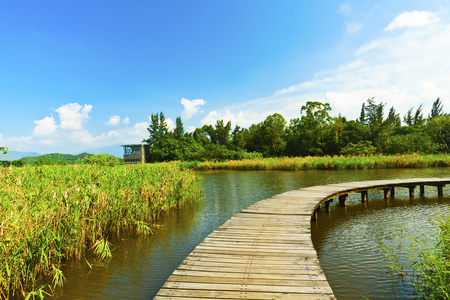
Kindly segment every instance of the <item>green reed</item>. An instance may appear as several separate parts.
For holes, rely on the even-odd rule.
[[[197,170],[291,170],[289,171],[318,169],[323,170],[362,169],[401,168],[441,167],[446,167],[450,166],[450,155],[441,154],[435,155],[403,154],[405,155],[387,155],[365,156],[354,157],[338,156],[328,157],[330,156],[320,157],[291,157],[251,159],[235,161],[217,162],[200,162],[178,163],[182,168],[189,168]]]
[[[108,237],[125,233],[150,234],[155,221],[163,212],[182,206],[184,203],[200,198],[201,186],[198,178],[192,171],[182,170],[173,164],[146,165],[107,167],[92,165],[26,167],[20,168],[0,168],[0,298],[8,298],[14,296],[33,298],[43,296],[46,292],[44,288],[47,282],[50,291],[53,287],[62,286],[65,280],[60,268],[62,263],[70,259],[83,259],[88,250],[103,259],[112,256]]]
[[[435,222],[436,229],[436,233],[429,237],[420,240],[409,236],[401,226],[400,224],[397,229],[397,237],[400,242],[396,248],[391,248],[382,241],[381,247],[384,252],[386,257],[385,262],[390,269],[402,277],[407,278],[402,282],[412,285],[414,289],[414,296],[420,299],[450,299],[450,217],[443,218],[440,214]],[[401,257],[398,253],[401,249],[406,249],[408,253],[409,263],[406,265],[401,262]],[[405,269],[411,269],[409,273]]]

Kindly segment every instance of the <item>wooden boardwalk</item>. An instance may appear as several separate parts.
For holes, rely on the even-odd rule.
[[[175,299],[336,299],[320,266],[317,254],[312,244],[310,228],[311,220],[323,205],[327,210],[330,202],[337,196],[341,205],[346,205],[347,194],[356,192],[361,193],[361,201],[367,201],[367,191],[374,189],[382,189],[386,198],[393,195],[397,187],[408,188],[410,196],[414,196],[415,187],[419,186],[421,195],[425,192],[424,186],[436,186],[439,194],[443,192],[442,187],[450,182],[450,178],[424,178],[416,179],[356,182],[309,187],[280,194],[258,202],[243,210],[231,218],[213,232],[189,254],[169,278],[154,299],[164,300]]]

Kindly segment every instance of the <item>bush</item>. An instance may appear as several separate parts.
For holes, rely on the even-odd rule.
[[[356,144],[351,143],[351,142],[347,144],[344,148],[341,149],[341,155],[352,156],[357,156],[361,155],[364,156],[368,156],[372,155],[376,152],[376,148],[372,145],[370,141],[364,140],[366,141],[361,141]]]
[[[99,154],[91,156],[86,162],[88,164],[94,165],[109,166],[114,166],[118,165],[123,164],[123,160],[117,157],[107,153],[101,153],[103,154]]]

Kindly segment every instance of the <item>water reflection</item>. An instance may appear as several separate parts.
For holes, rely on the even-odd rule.
[[[187,255],[211,232],[232,216],[255,202],[286,191],[310,186],[353,181],[422,177],[447,177],[447,169],[397,169],[391,170],[310,171],[299,171],[295,172],[279,171],[202,172],[204,193],[204,200],[197,204],[188,206],[161,220],[162,227],[154,232],[150,238],[145,238],[123,236],[113,242],[113,258],[109,263],[90,261],[93,265],[92,271],[84,261],[64,269],[68,281],[64,287],[64,292],[60,299],[152,299],[164,282]],[[326,214],[322,211],[319,222],[313,224],[315,240],[320,258],[329,278],[329,271],[338,270],[339,265],[352,266],[349,260],[377,248],[376,235],[379,231],[389,233],[392,228],[387,230],[382,226],[386,217],[364,221],[360,216],[374,216],[376,212],[386,210],[389,205],[394,208],[393,212],[384,212],[389,215],[396,211],[398,202],[408,204],[409,199],[399,200],[407,195],[406,191],[396,193],[397,198],[389,200],[389,204],[384,203],[385,207],[376,208],[377,200],[384,196],[374,193],[369,194],[369,201],[365,206],[361,205],[359,193],[349,196],[349,205],[346,209],[333,205],[331,213]],[[351,283],[351,278],[345,277],[346,284],[334,284],[330,277],[330,282],[333,289],[354,289],[355,285],[361,285],[360,295],[370,295],[366,291],[370,282],[377,282],[377,278],[386,275],[384,270],[374,274],[364,270],[360,273],[369,273],[368,282]],[[372,240],[369,248],[361,248],[356,240],[364,236]],[[335,249],[339,249],[341,259],[334,266],[331,257],[338,254],[330,254]],[[342,248],[346,244],[357,251],[352,253]],[[336,236],[343,237],[344,241],[335,239],[331,233],[334,229]],[[411,203],[421,202],[417,196]],[[409,219],[413,212],[403,217]],[[398,218],[402,219],[401,212]]]

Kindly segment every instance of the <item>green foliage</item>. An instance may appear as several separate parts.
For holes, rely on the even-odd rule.
[[[40,156],[32,157],[26,157],[19,159],[22,161],[27,164],[34,164],[40,161],[39,164],[52,164],[59,163],[57,164],[67,163],[74,164],[81,163],[85,163],[92,155],[93,154],[86,153],[82,153],[77,155],[65,154],[55,153],[51,153],[53,154],[48,154]],[[50,159],[52,160],[48,160],[48,158]]]
[[[381,248],[385,253],[386,259],[386,263],[394,272],[407,279],[406,282],[414,287],[415,295],[421,299],[450,299],[450,293],[450,217],[444,218],[440,215],[437,220],[436,233],[432,236],[433,240],[427,237],[421,240],[409,236],[400,225],[397,230],[400,243],[398,247],[392,248],[382,242]],[[400,263],[398,251],[405,248],[409,251],[409,264],[413,271],[409,274],[405,272],[405,266]],[[410,245],[405,247],[405,241]]]
[[[434,102],[433,103],[432,108],[430,114],[428,118],[431,119],[440,116],[444,115],[443,110],[443,106],[441,100],[440,102],[440,98],[436,98],[438,99]]]
[[[6,147],[0,147],[0,151],[4,153],[2,154],[6,154],[8,150],[8,148]]]
[[[376,150],[376,148],[372,145],[370,141],[364,140],[366,141],[359,141],[357,144],[349,143],[341,150],[341,154],[347,156],[369,156],[375,154]]]
[[[107,153],[102,153],[104,154],[99,154],[91,156],[86,162],[88,164],[93,164],[103,166],[116,166],[122,164],[123,164],[123,160],[119,158]]]
[[[198,177],[191,170],[182,170],[174,164],[144,165],[108,167],[88,164],[69,166],[26,166],[22,168],[0,168],[0,257],[0,299],[7,299],[8,295],[21,298],[39,296],[44,290],[43,284],[52,282],[52,287],[61,286],[65,279],[60,267],[64,262],[71,259],[85,260],[85,253],[91,252],[102,258],[108,258],[113,253],[107,237],[126,233],[131,234],[141,234],[150,233],[154,223],[162,213],[179,207],[187,202],[200,199],[201,187]]]
[[[231,123],[219,119],[215,125],[204,125],[191,133],[184,133],[181,118],[177,118],[176,127],[172,132],[167,129],[163,112],[152,116],[152,121],[149,127],[150,138],[146,140],[151,146],[150,155],[153,161],[202,161],[206,160],[225,161],[244,156],[240,154],[257,152],[266,157],[299,156],[356,155],[419,153],[446,153],[450,151],[450,117],[443,112],[442,103],[439,98],[434,102],[430,117],[424,120],[421,104],[414,112],[412,107],[404,118],[407,126],[402,126],[400,115],[391,107],[385,119],[385,103],[377,103],[374,98],[370,98],[362,104],[360,115],[357,120],[348,120],[343,116],[332,117],[329,113],[331,109],[329,104],[310,100],[300,108],[300,117],[291,119],[288,126],[283,116],[277,113],[267,116],[263,122],[252,124],[248,129],[237,126],[231,131]]]
[[[196,162],[192,164],[182,164],[183,166],[193,168],[197,170],[291,170],[289,171],[320,169],[330,170],[351,169],[370,169],[393,168],[411,168],[434,167],[450,167],[450,155],[427,155],[405,154],[403,155],[395,155],[383,156],[379,155],[369,156],[352,156],[348,157],[342,156],[326,157],[290,157],[268,158],[253,158],[238,160],[233,160],[222,162],[218,161],[212,162],[213,161]]]

